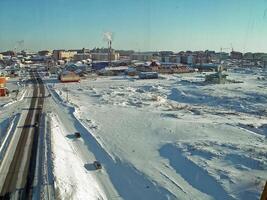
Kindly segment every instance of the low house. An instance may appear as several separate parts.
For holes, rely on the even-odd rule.
[[[111,76],[115,75],[116,77],[116,75],[125,74],[126,70],[127,72],[128,67],[126,66],[122,66],[118,67],[109,67],[98,71],[99,76],[100,75]]]
[[[60,81],[64,83],[65,82],[79,82],[80,80],[80,76],[75,73],[76,72],[69,71],[65,71],[61,73],[59,77]]]
[[[152,61],[148,62],[143,63],[145,64],[139,65],[136,67],[137,71],[146,72],[157,72],[160,66],[160,63],[156,61]]]

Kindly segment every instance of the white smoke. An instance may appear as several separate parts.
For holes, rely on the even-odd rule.
[[[105,32],[103,33],[104,39],[104,40],[109,42],[113,40],[113,33],[111,32]]]

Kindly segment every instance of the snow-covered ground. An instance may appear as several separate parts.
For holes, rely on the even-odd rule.
[[[203,85],[203,74],[164,75],[160,80],[141,80],[124,77],[103,77],[92,80],[88,79],[78,83],[62,84],[47,80],[56,103],[63,107],[68,107],[69,111],[77,121],[75,127],[83,134],[81,139],[88,146],[88,150],[103,164],[103,172],[122,199],[258,199],[267,178],[267,92],[266,87],[267,81],[256,79],[264,74],[260,69],[250,70],[229,71],[229,79],[241,80],[245,83],[218,85]],[[67,189],[77,184],[76,188],[83,188],[84,182],[94,180],[94,176],[89,176],[92,171],[84,172],[83,161],[79,162],[79,153],[74,153],[69,147],[75,142],[60,134],[67,124],[58,126],[62,128],[54,133],[53,140],[59,147],[55,149],[56,176],[66,176],[70,169],[75,168],[70,176],[77,177],[79,173],[84,174],[80,182],[67,177]],[[100,180],[96,181],[102,184],[103,190],[95,184],[87,193],[93,197],[109,190],[106,182]],[[65,101],[68,96],[69,102],[65,104],[61,100]],[[112,199],[107,193],[107,199]],[[89,199],[85,197],[81,199]]]
[[[93,199],[106,199],[105,194],[101,193],[101,190],[97,182],[90,172],[85,169],[79,157],[72,146],[67,140],[66,137],[69,133],[64,129],[61,123],[58,119],[54,114],[51,118],[52,132],[53,147],[54,166],[55,180],[56,198],[63,199]]]

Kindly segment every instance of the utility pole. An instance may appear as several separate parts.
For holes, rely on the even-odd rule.
[[[111,67],[112,59],[112,41],[110,41],[112,40],[108,41],[108,51],[109,63],[109,67]]]
[[[66,88],[67,96],[66,98],[68,103],[69,99],[68,88],[68,87]]]

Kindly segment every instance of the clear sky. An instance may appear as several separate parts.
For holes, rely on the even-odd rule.
[[[219,51],[221,47],[230,48],[232,43],[234,50],[255,52],[260,51],[267,52],[267,0],[0,0],[0,50],[14,49],[17,41],[24,40],[24,48],[30,50],[51,49],[90,48],[107,46],[103,38],[103,32],[109,31],[114,33],[114,38],[113,47],[116,49],[153,50],[171,50],[175,51],[186,50],[203,50],[207,49]]]

